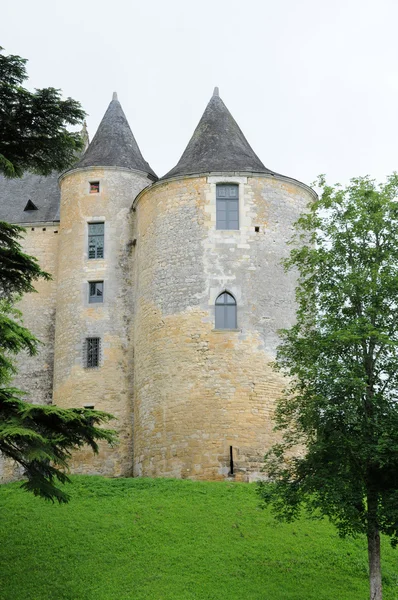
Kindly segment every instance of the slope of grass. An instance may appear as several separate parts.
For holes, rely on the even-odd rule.
[[[67,506],[51,505],[20,490],[18,483],[0,487],[0,600],[145,600],[363,600],[368,597],[366,544],[364,539],[341,541],[329,523],[303,520],[293,525],[277,524],[267,511],[260,510],[254,486],[243,484],[141,479],[109,479],[73,476],[73,485],[67,488],[73,497]],[[383,568],[385,600],[398,600],[398,554],[383,539]]]

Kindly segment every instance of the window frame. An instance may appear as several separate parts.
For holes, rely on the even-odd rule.
[[[91,304],[103,303],[104,301],[104,280],[96,280],[94,281],[88,281],[88,303]],[[101,295],[97,295],[96,291],[92,296],[91,292],[92,288],[91,286],[95,285],[96,286],[100,283],[102,287],[101,291]],[[97,290],[97,288],[94,289]]]
[[[86,225],[88,225],[87,246],[87,254],[88,260],[100,260],[104,259],[105,253],[105,221],[91,221]],[[90,226],[97,226],[99,225],[103,225],[103,230],[102,234],[98,234],[92,233],[90,235]],[[90,238],[95,238],[95,246],[94,250],[95,252],[95,256],[90,256]],[[98,248],[102,249],[102,256],[98,256]],[[102,247],[98,245],[98,240],[102,238]]]
[[[239,231],[240,227],[239,218],[239,189],[240,187],[238,183],[221,182],[216,184],[216,229],[222,231]],[[229,196],[227,195],[232,188],[237,194]],[[226,190],[226,194],[222,197],[221,190]],[[221,208],[221,202],[225,202],[225,208]],[[221,213],[225,213],[225,218],[221,218]],[[232,213],[236,213],[236,217],[232,218]],[[231,227],[230,224],[237,225]]]
[[[100,181],[98,180],[94,180],[96,181],[89,181],[89,194],[99,194],[100,192]],[[97,186],[98,188],[99,189],[95,189],[91,186]]]
[[[215,304],[215,330],[237,330],[237,302],[235,296],[230,292],[225,290],[216,297]],[[233,323],[228,323],[229,319],[231,322],[231,313],[232,315]],[[224,296],[222,303],[217,301]],[[227,300],[232,298],[233,302]],[[233,311],[227,309],[232,308],[233,306]],[[234,326],[225,326],[229,324]]]
[[[88,369],[99,368],[101,360],[101,337],[86,337],[84,343],[84,368]]]

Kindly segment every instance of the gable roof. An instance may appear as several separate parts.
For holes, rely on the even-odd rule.
[[[45,177],[26,172],[22,178],[8,179],[0,175],[0,220],[19,224],[39,222],[48,222],[59,221],[60,192],[58,184],[58,173],[55,172],[50,175]],[[37,210],[25,210],[29,200],[36,206]]]
[[[177,176],[208,172],[223,172],[238,171],[274,174],[271,170],[267,169],[252,149],[238,125],[219,96],[218,88],[215,88],[214,92],[194,133],[177,165],[160,179],[165,179]]]
[[[129,125],[120,103],[117,98],[116,92],[113,97],[94,137],[83,156],[73,168],[89,167],[94,166],[107,166],[120,167],[142,171],[152,178],[157,180],[157,176],[143,157]]]

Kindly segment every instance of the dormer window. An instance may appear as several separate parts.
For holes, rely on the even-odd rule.
[[[37,206],[29,199],[24,209],[24,211],[31,211],[38,210]]]
[[[94,181],[96,182],[90,182],[89,185],[90,186],[89,189],[90,194],[98,194],[100,191],[100,182],[98,181]]]

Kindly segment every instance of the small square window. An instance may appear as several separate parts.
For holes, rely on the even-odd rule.
[[[259,226],[255,226],[255,232],[258,233],[260,232],[260,227]]]
[[[96,281],[94,282],[89,282],[89,303],[102,303],[103,301],[104,282],[102,281]]]
[[[86,368],[92,368],[99,367],[100,359],[100,338],[94,337],[96,338],[86,338],[85,343],[85,358],[84,363]]]
[[[90,189],[89,187],[90,194],[99,193],[100,191],[100,185],[99,181],[94,181],[96,182],[91,182],[89,183]]]

